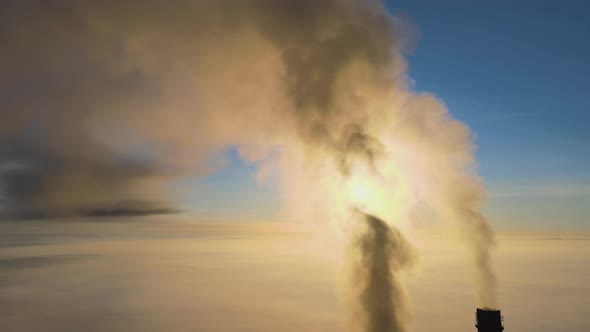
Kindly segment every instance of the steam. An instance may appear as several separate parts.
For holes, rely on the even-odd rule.
[[[359,295],[360,312],[362,319],[362,332],[402,332],[407,330],[408,318],[408,310],[405,299],[404,288],[400,280],[399,273],[415,262],[415,254],[407,241],[398,230],[382,220],[370,215],[359,213],[361,221],[365,222],[364,227],[354,242],[354,249],[361,255],[354,271],[354,283],[352,287],[360,289]]]
[[[381,246],[385,238],[401,238],[393,225],[374,220],[396,220],[400,229],[412,222],[412,211],[426,205],[438,219],[454,223],[473,258],[481,306],[496,307],[495,282],[489,251],[495,246],[492,230],[479,211],[486,192],[474,175],[473,144],[469,129],[451,117],[444,105],[431,94],[411,92],[403,53],[405,36],[398,33],[405,30],[377,0],[255,0],[247,1],[213,0],[143,1],[9,0],[0,3],[0,182],[1,213],[11,218],[34,216],[51,217],[89,215],[138,215],[175,212],[170,182],[187,176],[206,175],[220,168],[224,161],[215,156],[229,147],[237,147],[241,158],[259,166],[261,180],[268,170],[279,172],[288,215],[296,219],[317,221],[332,234],[340,232],[352,205],[370,213],[368,237],[377,242],[364,246],[379,257],[391,254]],[[400,286],[393,279],[375,282],[394,299]],[[391,250],[405,247],[395,240]],[[403,321],[396,316],[388,325]],[[373,301],[368,292],[364,301]]]

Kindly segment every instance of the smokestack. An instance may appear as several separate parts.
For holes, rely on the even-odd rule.
[[[479,332],[500,332],[504,330],[503,323],[503,318],[500,310],[488,309],[484,308],[484,309],[477,308],[476,313],[476,326]]]

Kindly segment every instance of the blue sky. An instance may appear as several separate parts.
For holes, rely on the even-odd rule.
[[[415,82],[415,90],[431,92],[444,101],[452,115],[470,126],[477,138],[479,171],[491,193],[486,213],[497,227],[503,229],[557,230],[588,230],[590,222],[590,120],[588,94],[590,86],[590,21],[588,17],[590,2],[582,0],[546,1],[513,0],[509,1],[425,0],[397,0],[386,3],[393,13],[408,16],[419,32],[415,48],[409,55],[410,75]],[[183,203],[189,211],[218,216],[270,219],[276,216],[279,204],[278,190],[270,184],[258,184],[252,177],[256,167],[241,162],[231,148],[228,152],[228,168],[207,178],[187,181],[180,185],[187,194]],[[226,209],[228,199],[232,208]]]
[[[391,5],[394,12],[404,12],[421,31],[417,46],[410,58],[410,75],[416,82],[416,90],[433,92],[444,101],[453,115],[469,125],[477,136],[479,171],[490,191],[489,217],[501,227],[512,228],[587,228],[590,207],[590,157],[588,125],[590,121],[588,94],[590,71],[590,21],[586,18],[590,5],[587,1],[411,1],[401,0]]]

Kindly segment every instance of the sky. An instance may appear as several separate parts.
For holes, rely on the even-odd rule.
[[[506,230],[544,230],[571,231],[588,230],[590,210],[590,134],[587,129],[590,118],[587,92],[590,85],[590,45],[584,41],[590,37],[590,24],[585,14],[590,8],[590,4],[582,0],[552,1],[444,1],[428,0],[410,1],[387,1],[388,10],[412,22],[413,47],[408,55],[410,76],[415,90],[433,93],[446,105],[453,116],[469,126],[476,138],[478,172],[485,182],[489,195],[486,213],[494,227]],[[182,202],[188,210],[225,218],[276,219],[281,201],[279,190],[271,181],[260,183],[251,176],[256,172],[253,165],[240,161],[233,149],[227,149],[227,169],[203,179],[195,179],[179,184],[188,194]],[[223,203],[229,197],[233,203],[229,211]]]
[[[0,18],[6,52],[0,56],[0,215],[18,219],[72,216],[143,215],[180,212],[200,220],[277,220],[293,217],[284,212],[310,196],[293,198],[300,185],[332,190],[331,184],[311,181],[300,161],[307,158],[319,173],[328,158],[338,168],[323,175],[323,181],[338,173],[341,178],[372,177],[367,169],[390,170],[380,187],[390,190],[399,175],[414,192],[400,194],[435,205],[444,197],[468,203],[462,193],[439,193],[455,187],[439,185],[439,175],[446,181],[466,181],[456,187],[474,191],[467,195],[478,199],[468,208],[478,210],[483,191],[472,177],[472,144],[476,145],[474,165],[488,192],[484,213],[498,230],[588,231],[590,210],[590,166],[587,103],[590,46],[584,42],[590,33],[586,1],[386,1],[382,8],[377,1],[278,2],[255,1],[246,6],[214,1],[181,1],[177,6],[165,8],[129,3],[122,8],[114,2],[95,4],[63,0],[55,3],[6,1]]]
[[[584,2],[480,1],[279,0],[206,0],[148,1],[0,0],[0,196],[0,330],[61,331],[195,330],[296,331],[453,331],[473,329],[473,308],[502,308],[508,325],[519,331],[588,330],[588,247],[590,184],[586,103],[589,49]]]
[[[444,100],[452,114],[469,125],[477,136],[479,173],[485,180],[490,192],[490,216],[503,227],[524,224],[529,227],[548,225],[552,228],[569,227],[587,227],[590,176],[590,154],[587,148],[590,137],[585,124],[589,121],[587,92],[590,69],[590,45],[583,42],[590,34],[590,24],[583,14],[590,7],[586,1],[571,0],[562,2],[552,1],[453,1],[442,3],[434,1],[397,1],[392,5],[407,13],[421,32],[417,48],[410,58],[410,74],[415,80],[417,90],[431,91]]]

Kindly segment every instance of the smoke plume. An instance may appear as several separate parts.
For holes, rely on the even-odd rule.
[[[353,243],[353,250],[358,252],[359,258],[354,269],[354,283],[352,287],[359,289],[358,293],[361,319],[361,330],[365,332],[401,332],[407,330],[408,311],[403,286],[400,280],[399,273],[415,262],[415,254],[409,243],[395,227],[390,226],[382,220],[376,217],[359,213],[364,226]]]
[[[6,0],[0,3],[0,189],[3,214],[10,217],[50,217],[92,215],[138,215],[175,212],[170,183],[188,176],[206,175],[217,170],[222,161],[215,157],[229,147],[237,147],[242,159],[258,165],[261,178],[269,168],[279,171],[288,214],[296,219],[320,221],[327,228],[338,231],[351,206],[356,206],[381,219],[409,223],[417,206],[428,206],[438,218],[453,222],[473,255],[481,306],[495,307],[494,280],[489,253],[495,241],[489,226],[479,211],[486,193],[473,173],[473,144],[468,128],[451,117],[442,103],[430,94],[411,92],[403,53],[406,29],[376,0],[199,0],[155,1]]]

